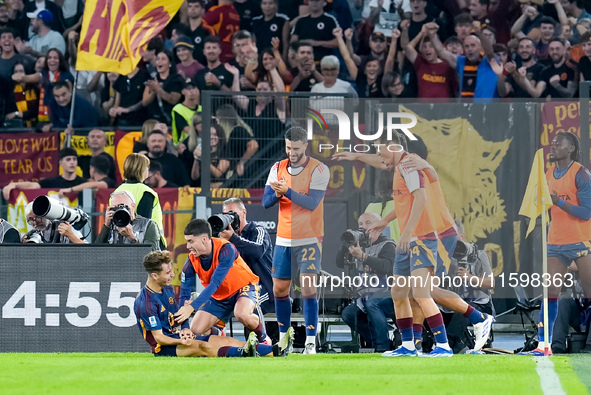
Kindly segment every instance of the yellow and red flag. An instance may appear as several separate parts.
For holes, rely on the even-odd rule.
[[[521,207],[519,214],[530,218],[530,222],[526,234],[526,238],[533,229],[534,229],[537,217],[547,210],[553,205],[549,189],[545,175],[544,158],[543,149],[539,149],[536,153]],[[544,227],[547,223],[547,216],[543,216],[546,223],[542,224]]]
[[[153,37],[159,33],[179,10],[183,0],[86,0],[76,66],[77,70],[95,70],[107,72],[115,72],[125,75],[133,71],[141,59],[141,51]]]

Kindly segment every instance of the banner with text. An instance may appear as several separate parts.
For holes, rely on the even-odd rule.
[[[54,177],[58,176],[59,146],[59,135],[56,133],[40,134],[21,134],[4,134],[0,135],[0,188],[12,182],[23,181],[38,181],[42,179]]]
[[[581,137],[580,128],[580,106],[579,102],[550,102],[542,104],[541,117],[540,146],[544,151],[544,156],[547,170],[551,165],[548,161],[550,152],[550,144],[558,132],[564,131],[574,133],[580,138]],[[591,164],[586,164],[587,168]],[[591,129],[590,136],[591,138]]]

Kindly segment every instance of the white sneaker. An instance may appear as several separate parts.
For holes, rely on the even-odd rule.
[[[473,325],[474,329],[475,341],[474,350],[478,351],[482,349],[488,339],[494,321],[494,317],[490,315],[486,314],[486,318],[483,322]]]
[[[315,345],[314,343],[307,343],[303,352],[303,355],[311,355],[316,354],[316,350]]]

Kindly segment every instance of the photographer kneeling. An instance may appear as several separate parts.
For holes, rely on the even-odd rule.
[[[357,299],[343,310],[342,317],[349,327],[359,333],[370,347],[375,348],[376,352],[391,350],[387,319],[390,318],[395,319],[393,303],[387,283],[387,276],[392,270],[396,253],[396,243],[380,233],[376,239],[371,239],[366,231],[382,219],[379,215],[372,213],[364,213],[358,218],[359,231],[346,231],[342,237],[343,245],[337,256],[337,266],[341,268],[348,267],[354,276],[359,276],[364,278],[362,286],[355,290]]]
[[[22,243],[33,243],[37,244],[46,243],[52,243],[63,244],[68,243],[83,244],[86,242],[82,240],[82,234],[77,230],[73,228],[71,224],[60,219],[51,220],[43,216],[36,215],[33,209],[34,202],[29,202],[25,208],[25,216],[28,224],[35,228],[22,237]]]
[[[111,193],[111,205],[107,207],[105,215],[105,223],[95,243],[102,244],[150,244],[153,251],[160,251],[160,236],[157,224],[154,221],[135,214],[136,201],[131,193],[127,191],[122,190]]]
[[[465,231],[462,222],[455,220],[458,236],[458,242],[450,266],[448,274],[452,281],[456,276],[464,279],[462,287],[451,289],[445,281],[446,288],[456,293],[465,301],[477,310],[495,316],[492,300],[491,290],[494,286],[492,275],[492,270],[489,256],[485,251],[479,250],[475,244],[465,242]],[[474,346],[474,341],[467,328],[470,323],[462,314],[454,313],[449,320],[447,331],[449,343],[456,354],[467,347],[471,350]],[[486,346],[492,344],[492,332]],[[459,283],[456,278],[455,283]],[[480,285],[475,288],[475,284]]]

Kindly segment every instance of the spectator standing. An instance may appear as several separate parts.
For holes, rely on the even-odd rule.
[[[152,78],[156,77],[157,73],[156,66],[156,60],[157,56],[160,52],[164,50],[164,41],[160,36],[156,36],[149,41],[148,45],[145,50],[141,53],[142,59],[144,63],[146,69]]]
[[[44,126],[44,131],[49,131],[53,127],[57,128],[80,127],[89,127],[98,126],[98,113],[94,107],[85,99],[77,95],[75,97],[75,108],[73,120],[71,125],[69,125],[73,96],[71,85],[66,81],[59,81],[54,83],[52,91],[53,95],[53,99],[50,103],[50,124]]]
[[[202,18],[206,23],[212,27],[215,33],[220,38],[220,43],[221,53],[220,58],[222,62],[226,62],[233,58],[232,47],[233,37],[234,33],[240,30],[240,17],[233,4],[234,0],[218,0],[218,6],[212,6]]]
[[[172,111],[172,133],[173,143],[177,145],[188,137],[191,120],[196,112],[201,112],[200,98],[200,94],[199,90],[192,81],[189,80],[185,85],[182,91],[183,98],[184,98],[183,102],[176,105]]]
[[[452,98],[457,96],[458,85],[455,70],[446,62],[439,58],[428,33],[428,27],[431,25],[424,25],[421,31],[410,43],[408,40],[408,30],[404,21],[401,24],[402,29],[401,42],[405,55],[413,65],[417,74],[418,88],[418,98]],[[420,53],[416,51],[416,46],[418,42],[420,46]]]
[[[17,109],[14,119],[18,119],[23,126],[30,127],[34,127],[37,123],[39,108],[39,96],[37,86],[23,82],[16,82],[13,89],[14,97]],[[17,79],[21,80],[26,74],[25,69],[26,67],[24,63],[18,61],[13,68],[13,75]]]
[[[325,56],[333,54],[334,50],[337,46],[337,42],[332,33],[335,28],[339,26],[335,17],[324,12],[325,0],[309,0],[309,14],[300,18],[295,25],[291,33],[292,34],[291,41],[304,40],[314,47],[314,59],[317,63]]]
[[[149,172],[148,176],[144,182],[147,185],[152,188],[178,188],[178,185],[167,181],[162,175],[162,166],[159,162],[155,161],[150,162]]]
[[[240,30],[251,30],[252,22],[254,18],[262,15],[261,2],[256,0],[234,0],[234,6],[237,12],[240,17]]]
[[[251,29],[256,39],[256,47],[261,51],[272,46],[272,40],[276,37],[280,39],[279,50],[286,58],[289,41],[290,25],[288,16],[284,14],[278,13],[278,0],[262,0],[261,5],[262,15],[257,16],[252,18]]]
[[[216,33],[213,28],[206,23],[202,18],[205,12],[204,4],[204,0],[187,0],[187,8],[188,24],[190,28],[190,37],[194,45],[193,52],[193,56],[201,65],[205,65],[207,62],[204,52],[204,42],[207,37],[215,35]]]
[[[35,63],[35,59],[30,56],[17,53],[15,50],[15,33],[12,29],[6,28],[0,28],[0,46],[1,50],[0,59],[0,78],[4,78],[5,80],[10,81],[13,69],[16,63],[20,62],[26,65],[25,70],[27,74],[33,73],[33,64]]]
[[[142,125],[147,116],[146,110],[143,105],[142,101],[146,88],[145,83],[150,80],[150,76],[146,70],[136,67],[131,73],[125,76],[121,75],[116,79],[113,85],[113,89],[115,92],[115,102],[113,107],[109,111],[109,116],[116,118],[116,125],[122,127]]]
[[[58,49],[50,49],[47,54],[43,70],[24,76],[17,76],[14,81],[34,84],[41,83],[39,102],[40,101],[38,122],[49,122],[50,118],[49,113],[49,106],[53,99],[53,93],[51,87],[52,84],[58,81],[67,81],[72,85],[75,79],[68,70],[68,66],[64,56]]]
[[[105,132],[99,129],[92,129],[87,136],[87,145],[91,152],[91,156],[83,155],[78,157],[78,164],[82,171],[84,178],[91,178],[90,169],[92,158],[97,157],[103,157],[107,162],[107,167],[100,166],[105,170],[104,174],[113,180],[116,180],[116,171],[114,158],[104,150],[107,143],[107,137]]]
[[[69,193],[76,193],[81,192],[85,189],[112,189],[116,188],[116,181],[108,176],[108,172],[112,169],[109,160],[102,156],[94,156],[90,161],[90,177],[88,181],[73,187],[60,189],[59,196],[62,197]]]
[[[260,146],[254,137],[252,130],[243,120],[232,105],[226,104],[219,108],[216,112],[219,124],[223,129],[225,134],[226,148],[223,153],[231,162],[232,166],[231,168],[239,176],[243,176],[245,173],[246,164],[257,151]]]
[[[482,35],[479,29],[477,32],[478,36],[474,35],[468,36],[464,41],[464,48],[465,56],[454,55],[443,47],[436,34],[439,27],[433,23],[427,27],[431,41],[438,54],[438,57],[445,61],[458,72],[460,89],[460,98],[488,99],[492,98],[496,95],[497,76],[491,65],[492,64],[496,67],[498,64],[491,44],[487,37]],[[482,50],[486,56],[480,55]]]
[[[412,41],[422,30],[424,25],[435,20],[431,17],[425,11],[428,4],[427,0],[410,0],[410,5],[412,12],[410,23],[408,27],[408,33],[409,41]]]
[[[177,65],[177,72],[185,79],[192,79],[196,73],[200,70],[204,68],[193,56],[194,45],[190,41],[189,37],[185,36],[180,36],[177,41],[174,47],[175,53],[180,62]]]
[[[50,12],[52,16],[52,21],[48,24],[52,31],[53,30],[61,34],[65,32],[65,24],[61,7],[51,0],[34,0],[25,2],[23,11],[24,15],[37,12],[42,10],[46,10]],[[24,18],[20,21],[28,35],[22,39],[31,38],[30,33],[30,25],[31,23],[30,18]]]
[[[207,64],[205,68],[197,72],[193,80],[200,91],[209,90],[223,90],[230,91],[234,81],[234,76],[228,69],[228,64],[224,63],[220,60],[221,50],[220,39],[215,36],[206,38],[204,46],[204,54],[207,59]]]
[[[584,54],[579,61],[579,67],[580,77],[579,81],[591,81],[591,32],[587,32],[581,36],[581,41],[582,47]]]
[[[153,131],[148,138],[147,147],[148,145],[148,157],[151,161],[155,161],[160,163],[162,167],[162,177],[166,180],[180,186],[190,186],[191,183],[188,175],[182,162],[178,157],[166,152],[167,138],[161,131]]]
[[[579,42],[581,35],[577,27],[578,23],[583,19],[591,19],[591,15],[585,8],[585,2],[582,0],[560,0],[560,4],[561,4],[567,16],[574,19],[576,23],[571,23],[572,27],[572,42],[575,44]]]
[[[365,60],[363,73],[360,71],[350,54],[343,38],[342,29],[339,27],[333,31],[338,44],[341,55],[344,60],[350,75],[355,80],[357,93],[360,98],[378,98],[382,97],[381,82],[383,73],[383,69],[380,60],[375,58],[370,57]]]
[[[549,98],[572,98],[577,89],[577,85],[575,81],[575,70],[567,65],[567,54],[566,41],[562,38],[557,37],[551,40],[548,48],[549,52],[549,56],[552,62],[551,66],[547,67],[541,74],[540,79],[542,83],[536,86],[537,89],[531,92],[533,97],[539,97],[543,95],[540,92],[544,91],[543,96]]]
[[[172,124],[171,110],[180,101],[181,93],[184,83],[183,78],[176,73],[176,67],[171,53],[165,50],[158,54],[156,62],[157,74],[155,78],[147,81],[143,84],[148,88],[144,90],[142,102],[151,117],[168,125]]]
[[[65,148],[59,151],[59,164],[64,172],[58,177],[43,179],[37,182],[12,182],[3,188],[3,194],[5,199],[8,200],[12,189],[28,189],[55,188],[59,189],[72,187],[86,182],[87,180],[76,175],[77,161],[78,156],[76,150],[72,148]]]
[[[231,164],[229,159],[225,155],[226,149],[224,128],[217,124],[213,124],[210,130],[210,156],[211,188],[220,188],[226,179],[226,176]],[[201,173],[200,173],[202,164],[201,162],[202,148],[200,142],[196,147],[194,142],[198,140],[190,135],[186,144],[188,153],[192,153],[194,160],[191,169],[191,178],[194,186],[200,185]]]
[[[31,19],[31,24],[33,35],[28,42],[25,48],[25,52],[37,57],[45,55],[49,49],[56,48],[65,54],[66,49],[66,44],[64,39],[60,33],[51,29],[50,25],[54,18],[50,10],[38,10],[31,13],[27,13],[27,17]]]
[[[325,79],[322,75],[315,67],[313,47],[308,41],[301,41],[297,42],[297,54],[295,59],[297,64],[296,68],[292,69],[291,73],[293,76],[293,80],[291,84],[291,91],[310,92],[315,84],[323,81]]]
[[[515,62],[509,62],[505,64],[504,69],[509,73],[506,79],[503,72],[497,74],[498,80],[498,89],[500,97],[505,97],[510,95],[515,98],[532,98],[533,96],[527,91],[527,87],[523,81],[524,77],[528,79],[531,86],[536,90],[541,90],[541,85],[538,89],[538,85],[541,84],[541,74],[545,67],[534,60],[535,52],[535,42],[526,36],[519,40],[518,53],[522,61],[522,66],[518,70]]]

